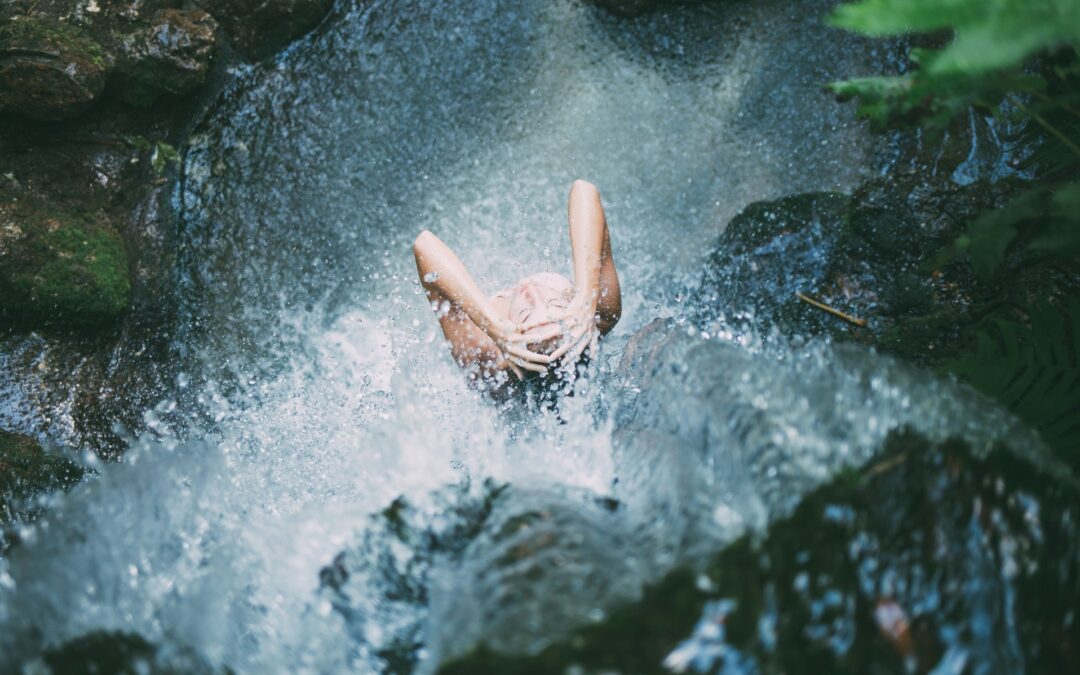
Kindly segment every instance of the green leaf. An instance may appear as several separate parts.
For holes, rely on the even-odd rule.
[[[158,174],[163,173],[168,162],[180,162],[180,156],[173,146],[162,141],[156,141],[153,146],[153,150],[151,156],[151,162],[154,169]]]
[[[1080,3],[1075,0],[865,0],[859,3],[839,5],[828,19],[832,25],[871,36],[887,36],[952,28],[956,35],[954,41],[926,65],[933,74],[977,73],[995,69],[1019,67],[1033,53],[1067,45],[1080,45]]]
[[[1061,309],[1045,301],[1026,308],[1027,322],[998,318],[988,321],[977,336],[977,348],[973,352],[942,367],[945,371],[954,373],[982,392],[1000,401],[1022,420],[1040,433],[1046,443],[1065,460],[1075,466],[1080,462],[1080,346],[1080,300],[1070,297]]]
[[[1018,227],[1024,221],[1042,214],[1049,194],[1045,188],[1035,188],[1024,192],[1009,202],[1002,208],[985,212],[969,224],[967,235],[970,241],[968,246],[975,272],[985,278],[994,272],[1003,260],[1006,250],[1018,233]]]

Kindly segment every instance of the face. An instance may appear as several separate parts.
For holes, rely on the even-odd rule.
[[[573,284],[561,275],[550,273],[541,273],[525,278],[514,288],[510,298],[509,319],[516,323],[552,320],[567,308],[573,295]],[[548,351],[545,345],[536,345],[532,348]]]

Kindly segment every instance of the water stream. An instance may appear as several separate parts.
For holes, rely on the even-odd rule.
[[[985,442],[1006,432],[990,412],[973,424],[969,412],[979,407],[929,376],[865,353],[836,359],[828,344],[800,353],[736,328],[692,340],[722,342],[723,380],[731,385],[730,433],[716,443],[741,444],[762,480],[734,492],[679,479],[679,470],[641,456],[642,436],[626,441],[612,411],[625,403],[629,384],[618,366],[629,337],[658,316],[678,320],[694,308],[701,265],[722,225],[749,202],[809,190],[849,190],[882,168],[887,148],[855,122],[850,108],[832,102],[821,83],[891,67],[886,50],[825,28],[820,21],[831,2],[734,1],[688,6],[629,20],[613,18],[582,1],[445,0],[344,3],[325,25],[274,60],[256,67],[233,67],[221,98],[192,131],[177,199],[184,227],[176,395],[145,415],[152,432],[133,440],[125,461],[59,499],[51,513],[0,566],[0,665],[99,628],[137,631],[151,640],[173,640],[239,672],[365,672],[381,667],[377,646],[402,626],[420,626],[432,645],[452,654],[485,631],[483,552],[437,576],[434,608],[406,610],[382,625],[345,615],[320,591],[320,571],[347,549],[362,557],[372,515],[404,495],[417,522],[436,529],[448,518],[446,503],[483,500],[491,484],[509,483],[528,502],[547,491],[573,514],[576,505],[613,497],[631,505],[619,524],[604,525],[610,517],[580,506],[579,516],[596,531],[631,531],[654,515],[659,531],[670,524],[657,504],[682,494],[714,518],[712,526],[682,528],[680,542],[654,540],[637,565],[639,539],[618,537],[595,545],[606,557],[583,564],[620,578],[598,602],[626,596],[689,551],[759,525],[843,465],[871,457],[886,431],[908,422],[939,438],[957,432]],[[452,362],[416,282],[411,240],[424,227],[442,236],[459,254],[485,288],[495,290],[534,270],[570,271],[565,199],[572,179],[585,178],[601,187],[624,289],[624,318],[605,344],[592,376],[558,411],[526,411],[489,402],[468,387]],[[359,607],[385,619],[387,590],[372,576]],[[702,414],[693,396],[672,391],[670,416]],[[820,405],[823,390],[835,396],[834,407]]]

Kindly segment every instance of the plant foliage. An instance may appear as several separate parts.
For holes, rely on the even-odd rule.
[[[944,129],[973,106],[996,117],[1011,116],[1043,136],[1030,163],[1039,180],[1002,209],[977,218],[952,249],[953,254],[969,252],[975,270],[984,278],[998,268],[1010,247],[1021,241],[1036,254],[1074,255],[1080,247],[1080,133],[1080,0],[864,0],[838,6],[829,19],[833,25],[872,36],[949,31],[953,38],[939,49],[911,49],[909,72],[893,77],[869,77],[833,83],[830,87],[843,100],[856,99],[859,115],[867,118],[875,129],[915,125],[932,131]]]
[[[989,320],[977,336],[978,344],[976,350],[946,365],[945,369],[962,377],[979,390],[1001,401],[1022,420],[1038,431],[1051,448],[1075,467],[1080,463],[1080,300],[1072,297],[1061,310],[1046,301],[1027,308],[1028,322],[997,318]]]

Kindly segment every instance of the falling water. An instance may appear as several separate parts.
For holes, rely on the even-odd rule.
[[[320,572],[343,550],[362,557],[377,514],[403,495],[419,524],[438,530],[450,503],[482,502],[493,485],[510,484],[526,503],[545,494],[595,530],[615,533],[665,511],[655,505],[686,489],[721,526],[679,529],[701,549],[765,520],[838,467],[870,457],[888,430],[908,422],[938,437],[963,429],[969,407],[950,386],[868,353],[837,359],[827,344],[800,355],[737,327],[682,339],[718,343],[733,404],[726,444],[742,446],[762,480],[716,497],[708,485],[674,481],[681,470],[640,456],[644,442],[612,414],[637,393],[619,366],[628,338],[656,317],[671,317],[682,332],[705,256],[723,224],[749,202],[809,190],[848,190],[881,169],[882,146],[821,90],[826,81],[890,68],[888,52],[822,26],[830,2],[733,1],[673,8],[633,20],[615,19],[584,2],[402,0],[343,4],[324,26],[267,64],[233,67],[219,99],[190,133],[177,203],[183,226],[176,395],[145,414],[149,433],[132,441],[127,456],[63,498],[0,566],[0,665],[97,629],[124,630],[189,646],[238,672],[368,671],[381,665],[375,646],[400,627],[343,615],[320,586]],[[534,270],[571,271],[564,208],[574,178],[587,178],[601,188],[625,295],[623,320],[603,346],[592,377],[555,412],[494,405],[469,388],[449,356],[416,279],[409,245],[420,229],[432,229],[460,254],[483,288],[493,291]],[[434,576],[434,608],[405,610],[400,625],[418,626],[444,654],[459,652],[485,627],[477,614],[487,592],[482,551]],[[608,597],[625,597],[687,552],[678,542],[660,541],[635,565],[630,539],[613,535],[582,553],[608,547],[591,565],[614,580]],[[671,424],[702,412],[691,403],[702,392],[669,390]],[[374,575],[349,581],[372,598],[359,604],[375,617],[387,592]],[[623,500],[630,516],[593,515],[597,497]],[[795,386],[815,379],[835,396],[836,408],[822,409],[820,389]],[[787,499],[773,498],[779,475],[792,483]],[[985,440],[1001,431],[989,423],[969,435]],[[773,451],[754,453],[757,436]],[[430,668],[430,650],[417,655]]]

